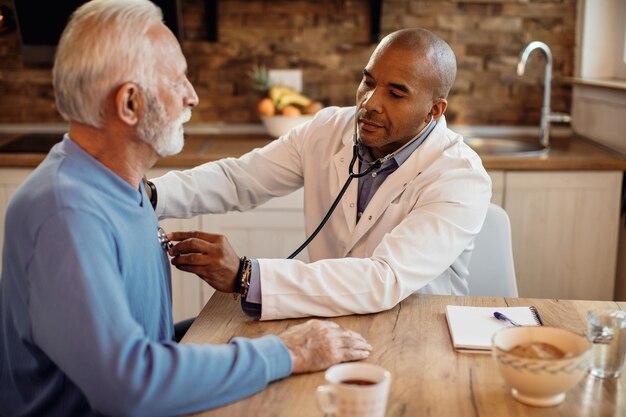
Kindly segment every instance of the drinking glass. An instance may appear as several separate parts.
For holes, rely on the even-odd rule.
[[[588,338],[592,345],[592,354],[591,358],[590,371],[592,375],[601,378],[618,378],[622,372],[624,365],[624,360],[626,353],[626,311],[611,309],[593,309],[588,312]]]

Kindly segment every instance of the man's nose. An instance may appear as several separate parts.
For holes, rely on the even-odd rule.
[[[184,102],[185,106],[194,107],[199,103],[199,99],[195,90],[193,86],[190,82],[191,81],[187,80],[187,92],[185,95]]]
[[[381,113],[380,101],[377,93],[378,89],[374,89],[365,93],[361,106],[367,111],[373,111]]]

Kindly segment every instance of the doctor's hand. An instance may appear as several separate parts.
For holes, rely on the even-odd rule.
[[[292,373],[298,373],[313,372],[325,369],[332,365],[342,362],[360,360],[368,357],[372,349],[371,345],[359,334],[350,330],[343,328],[331,321],[313,319],[303,323],[289,328],[278,336],[287,347],[291,355],[293,364]]]
[[[169,254],[173,257],[170,262],[177,268],[183,271],[197,274],[202,279],[218,291],[232,293],[235,289],[236,276],[239,268],[240,259],[225,236],[194,231],[195,232],[174,232],[167,235],[171,242],[178,242],[169,250]]]

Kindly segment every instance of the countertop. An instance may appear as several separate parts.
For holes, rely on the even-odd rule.
[[[170,167],[179,168],[192,167],[207,162],[229,157],[238,157],[250,150],[270,143],[273,139],[266,134],[250,133],[242,134],[223,134],[219,135],[211,134],[192,134],[186,135],[184,148],[178,155],[162,158],[157,161],[154,167]],[[0,153],[0,167],[15,167],[34,168],[45,158],[46,153],[15,152],[17,153]],[[19,134],[0,134],[0,146],[15,139]],[[58,134],[60,140],[63,134]]]
[[[540,155],[518,156],[480,155],[486,168],[492,170],[611,170],[626,171],[626,160],[587,139],[570,134],[569,135],[552,137],[550,150]],[[218,133],[201,133],[193,132],[186,134],[185,147],[179,155],[159,159],[154,167],[166,167],[179,168],[192,167],[206,162],[228,157],[237,157],[254,148],[261,147],[271,142],[273,138],[254,129],[250,129],[243,133],[222,132]],[[20,152],[18,153],[0,153],[0,167],[16,167],[31,168],[37,166],[45,157],[45,153],[34,153]],[[20,133],[0,133],[0,146],[16,138]]]
[[[563,137],[554,137],[550,139],[550,149],[541,155],[531,156],[480,155],[486,169],[491,170],[501,169],[507,170],[592,170],[607,171],[611,170],[626,171],[626,159],[622,158],[592,141],[575,135]]]

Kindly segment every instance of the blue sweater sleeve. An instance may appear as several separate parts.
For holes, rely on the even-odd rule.
[[[117,250],[114,238],[102,220],[89,213],[65,210],[51,217],[42,224],[28,272],[29,288],[29,312],[32,324],[32,337],[36,344],[84,394],[95,411],[108,415],[161,416],[191,413],[225,404],[250,395],[264,388],[269,382],[287,376],[291,371],[290,355],[283,343],[274,335],[252,340],[237,337],[225,345],[179,345],[174,342],[150,340],[131,313],[115,255]]]

